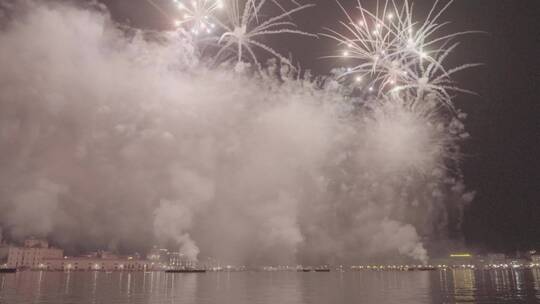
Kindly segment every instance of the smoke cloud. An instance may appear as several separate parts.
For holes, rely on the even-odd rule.
[[[458,170],[448,170],[459,154],[458,141],[467,136],[458,117],[440,114],[434,105],[412,110],[395,101],[381,103],[365,98],[345,97],[341,86],[330,78],[321,89],[309,80],[298,80],[285,74],[280,81],[271,75],[260,78],[236,72],[230,67],[211,68],[200,62],[193,47],[177,33],[146,33],[120,30],[101,7],[82,8],[53,2],[25,2],[5,8],[1,17],[0,48],[0,225],[8,238],[15,241],[31,235],[47,237],[61,246],[77,251],[103,247],[123,251],[145,251],[154,244],[178,246],[191,259],[213,257],[227,263],[250,264],[273,263],[324,263],[375,260],[401,256],[426,262],[426,242],[445,237],[448,229],[458,229],[462,206],[474,196],[466,191]]]

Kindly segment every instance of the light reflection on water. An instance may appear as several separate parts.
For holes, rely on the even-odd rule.
[[[455,270],[424,272],[341,272],[319,273],[273,272],[233,272],[193,274],[168,274],[156,272],[145,273],[139,272],[130,273],[80,272],[21,272],[14,274],[0,274],[0,303],[52,303],[56,304],[79,303],[107,304],[148,303],[210,304],[217,303],[252,304],[262,303],[291,304],[363,303],[415,303],[540,303],[540,268],[531,270],[493,270],[489,271]]]

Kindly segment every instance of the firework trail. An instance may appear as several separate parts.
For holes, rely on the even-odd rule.
[[[471,92],[458,87],[450,78],[453,74],[478,64],[466,64],[450,69],[446,69],[444,61],[448,56],[460,43],[451,43],[457,37],[475,32],[469,31],[439,35],[450,22],[440,22],[441,15],[448,9],[452,2],[451,0],[442,6],[439,0],[435,1],[426,18],[420,22],[414,21],[413,6],[408,0],[402,1],[402,5],[398,5],[395,0],[386,0],[373,12],[363,7],[358,0],[355,18],[338,2],[347,20],[340,23],[345,30],[343,33],[329,28],[323,35],[337,41],[343,49],[340,55],[330,57],[345,59],[349,61],[352,65],[341,77],[351,76],[357,84],[363,83],[372,91],[377,91],[377,97],[385,98],[398,96],[408,102],[409,106],[415,107],[418,102],[426,99],[433,100],[450,109],[454,109],[451,92]]]
[[[213,42],[218,48],[215,58],[215,62],[222,62],[236,57],[237,68],[241,66],[243,61],[251,62],[260,69],[261,68],[256,49],[279,59],[284,63],[292,66],[290,60],[268,45],[260,40],[269,35],[292,34],[311,37],[317,37],[317,35],[298,30],[294,22],[290,20],[293,14],[314,6],[311,4],[301,5],[294,1],[295,7],[287,10],[278,0],[198,0],[188,1],[174,0],[174,5],[183,16],[179,19],[174,19],[175,27],[188,27],[190,33],[196,36],[202,33],[211,34],[217,29],[221,31],[219,38],[207,37],[202,41],[207,42]],[[261,12],[270,2],[280,9],[281,13],[271,17],[262,18]],[[162,7],[151,0],[147,0],[168,19],[173,19]],[[226,10],[226,18],[217,15],[216,11]]]
[[[237,56],[237,63],[241,63],[245,56],[257,66],[261,67],[254,48],[258,48],[271,55],[279,59],[284,63],[291,65],[291,61],[271,47],[258,40],[270,35],[293,34],[312,37],[317,36],[296,29],[296,25],[291,21],[285,20],[295,13],[314,6],[310,4],[299,6],[263,20],[259,18],[260,12],[267,0],[231,0],[228,12],[228,22],[222,24],[225,31],[221,36],[219,40],[220,48],[215,58],[220,59],[228,51],[232,51]]]

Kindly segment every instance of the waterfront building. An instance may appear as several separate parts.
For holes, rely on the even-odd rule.
[[[160,270],[157,264],[148,260],[135,259],[132,257],[115,257],[111,258],[95,257],[90,257],[84,256],[82,257],[69,257],[49,259],[44,260],[38,267],[37,269],[53,271],[134,271],[145,271]]]
[[[487,264],[491,265],[500,264],[505,264],[507,263],[506,259],[506,255],[501,253],[489,253],[488,255],[487,253],[487,258],[486,260]]]
[[[0,243],[0,267],[7,267],[7,259],[9,250],[9,246],[3,243]]]
[[[7,259],[1,265],[12,268],[36,270],[63,271],[145,271],[163,270],[169,268],[190,267],[194,267],[195,263],[189,260],[184,254],[154,247],[149,253],[145,259],[141,259],[140,255],[136,253],[129,256],[120,256],[114,253],[102,250],[75,257],[64,256],[63,250],[49,246],[47,240],[37,239],[29,239],[24,242],[24,247],[6,246],[5,250]],[[0,263],[2,257],[0,253]]]
[[[63,250],[61,249],[50,247],[46,240],[36,239],[29,239],[24,242],[24,247],[9,246],[7,250],[7,262],[6,266],[12,268],[36,270],[65,271],[147,271],[160,269],[159,265],[152,261],[140,259],[138,254],[130,256],[119,256],[113,253],[105,251],[100,251],[94,252],[78,257],[68,257],[63,255]]]
[[[158,262],[160,263],[167,264],[168,262],[169,251],[167,249],[159,248],[155,246],[149,251],[147,255],[147,259],[154,262]]]
[[[185,255],[180,252],[176,251],[170,251],[166,249],[160,249],[155,246],[148,252],[147,259],[155,263],[160,267],[164,269],[167,268],[192,267],[196,267],[197,263],[191,260]]]
[[[58,248],[50,247],[46,240],[36,239],[29,239],[24,242],[24,247],[14,247],[12,246],[8,248],[7,261],[7,266],[11,268],[18,268],[37,269],[44,260],[51,259],[59,259],[63,257],[63,250]]]
[[[459,252],[461,253],[451,253],[448,260],[447,265],[454,267],[469,267],[478,263],[477,258],[470,253],[463,252]]]

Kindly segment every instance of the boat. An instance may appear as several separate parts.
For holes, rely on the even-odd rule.
[[[17,271],[17,269],[15,268],[0,268],[0,273],[16,273]]]
[[[165,270],[165,273],[205,273],[206,271],[206,269],[194,268],[185,268],[181,269],[169,269]]]
[[[417,267],[416,270],[421,271],[432,271],[436,270],[436,268],[432,266],[424,266],[420,267]]]
[[[297,272],[310,272],[314,270],[310,267],[297,267]]]
[[[330,272],[330,269],[328,268],[319,268],[315,269],[315,272]]]

